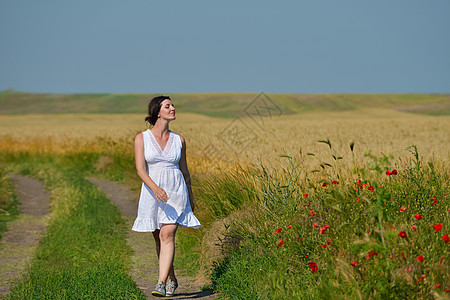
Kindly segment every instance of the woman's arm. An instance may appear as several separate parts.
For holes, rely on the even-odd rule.
[[[135,149],[135,161],[137,173],[141,179],[153,192],[157,201],[167,202],[168,197],[165,191],[156,185],[154,181],[150,177],[147,173],[145,168],[146,164],[144,153],[144,148],[143,133],[139,133],[135,139],[134,151]]]
[[[181,135],[180,137],[182,144],[181,157],[179,162],[179,166],[185,180],[188,190],[189,198],[192,211],[194,211],[195,206],[194,203],[193,195],[191,185],[191,178],[188,170],[186,158],[186,144],[185,140]]]

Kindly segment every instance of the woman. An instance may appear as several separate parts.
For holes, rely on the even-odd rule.
[[[200,224],[193,213],[194,205],[189,173],[186,161],[186,143],[183,137],[169,130],[169,123],[175,119],[175,109],[169,96],[159,96],[152,99],[148,108],[148,116],[144,119],[151,124],[152,128],[138,134],[135,139],[135,160],[137,173],[143,182],[140,197],[137,218],[134,223],[132,230],[140,232],[152,232],[156,245],[156,250],[159,260],[159,279],[151,295],[158,296],[173,296],[178,284],[174,272],[173,264],[175,249],[175,236],[178,226],[199,228]]]

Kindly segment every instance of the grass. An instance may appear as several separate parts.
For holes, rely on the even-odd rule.
[[[448,267],[449,243],[444,240],[445,234],[449,234],[450,216],[448,196],[450,189],[448,174],[443,169],[437,170],[432,163],[424,164],[420,161],[416,147],[410,147],[413,159],[399,170],[397,175],[386,175],[386,170],[392,170],[389,157],[368,154],[366,163],[353,171],[353,176],[345,175],[339,168],[329,167],[322,169],[320,175],[303,168],[302,158],[283,157],[286,161],[275,168],[261,165],[247,172],[246,177],[254,179],[253,196],[246,210],[246,217],[233,220],[229,225],[222,245],[223,257],[216,262],[212,271],[212,279],[216,289],[230,299],[259,299],[276,298],[283,299],[300,297],[304,299],[329,298],[335,299],[346,298],[425,298],[442,295],[450,291],[450,273]],[[433,228],[437,224],[443,224],[443,230],[437,231]],[[414,214],[421,214],[424,218],[417,220]],[[406,239],[399,236],[401,231],[406,232]],[[418,256],[423,256],[423,262],[418,261]]]
[[[119,212],[99,190],[84,179],[83,170],[77,162],[67,157],[55,155],[29,155],[25,160],[23,154],[16,153],[10,153],[1,157],[8,156],[7,167],[21,174],[34,176],[44,181],[46,187],[52,190],[51,202],[52,208],[50,223],[45,234],[37,249],[29,271],[21,283],[14,288],[8,298],[13,299],[77,299],[84,298],[145,299],[145,297],[127,273],[131,251],[125,242],[125,235],[126,229]]]
[[[174,264],[177,270],[177,277],[180,273],[184,276],[189,276],[196,277],[200,269],[202,268],[201,260],[202,253],[198,246],[201,242],[203,232],[198,230],[184,228],[177,231],[176,240],[176,255],[174,260]]]
[[[10,179],[6,176],[6,172],[3,166],[0,166],[0,240],[2,237],[3,233],[7,231],[7,223],[15,219],[19,214],[18,202],[17,197],[14,192]]]

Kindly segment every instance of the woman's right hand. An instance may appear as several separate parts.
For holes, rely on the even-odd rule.
[[[155,196],[155,197],[158,202],[167,202],[168,198],[167,194],[166,194],[165,190],[159,187],[156,187],[152,190]]]

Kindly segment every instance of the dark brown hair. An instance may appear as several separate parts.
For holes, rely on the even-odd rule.
[[[161,96],[154,97],[150,102],[148,106],[148,115],[145,119],[145,121],[150,123],[153,127],[158,119],[158,115],[160,111],[162,104],[163,101],[167,99],[171,100],[170,96],[165,96],[161,95]]]

